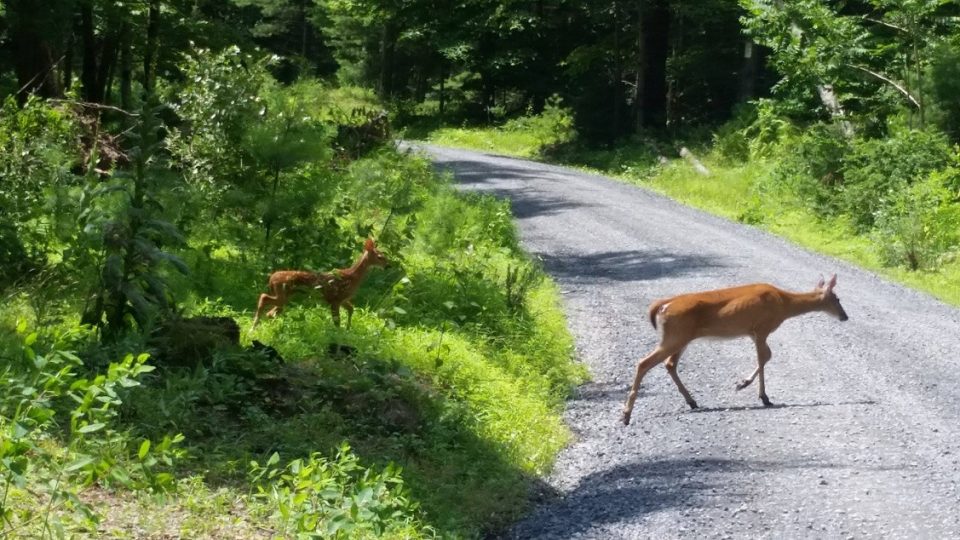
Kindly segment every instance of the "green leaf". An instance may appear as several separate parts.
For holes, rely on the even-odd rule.
[[[102,429],[107,425],[104,423],[94,423],[92,424],[88,424],[82,427],[77,431],[80,433],[91,433]]]
[[[73,472],[81,469],[94,462],[95,458],[91,456],[82,456],[71,463],[63,470],[68,473]]]
[[[138,453],[138,457],[140,460],[144,460],[148,453],[151,445],[151,443],[149,439],[144,440],[140,446]]]

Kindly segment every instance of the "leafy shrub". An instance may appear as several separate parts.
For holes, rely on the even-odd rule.
[[[501,129],[506,132],[526,133],[536,139],[541,152],[551,147],[562,145],[573,141],[576,137],[575,123],[572,110],[562,106],[562,100],[559,96],[555,95],[547,99],[544,109],[540,114],[523,116],[509,121]]]
[[[960,205],[955,195],[944,184],[946,173],[932,173],[924,179],[893,194],[887,205],[877,211],[875,218],[878,243],[881,257],[885,264],[904,265],[911,270],[935,268],[943,255],[957,246],[960,241]]]
[[[0,107],[0,210],[0,277],[4,286],[30,269],[40,265],[65,228],[72,230],[78,209],[76,199],[68,193],[69,188],[77,184],[79,179],[70,172],[72,165],[80,159],[78,130],[71,115],[31,96],[21,109],[12,97],[5,100]]]
[[[940,128],[947,132],[954,142],[960,141],[960,44],[952,43],[943,43],[935,48],[932,55],[930,70],[930,82],[933,98],[930,108],[939,121]]]
[[[148,439],[137,443],[117,429],[118,408],[127,389],[140,385],[139,379],[154,368],[146,364],[147,355],[126,355],[122,361],[110,364],[104,373],[83,377],[82,362],[69,348],[88,339],[88,330],[77,328],[42,337],[21,321],[16,328],[16,342],[0,376],[0,536],[15,529],[21,535],[66,536],[64,529],[70,523],[89,531],[94,529],[97,519],[95,509],[78,498],[79,488],[96,483],[112,484],[132,488],[166,490],[173,486],[173,476],[165,470],[179,453],[175,447],[183,437],[166,437],[154,446]],[[53,442],[62,437],[62,446]]]
[[[933,171],[945,167],[951,158],[951,151],[944,137],[941,133],[909,130],[895,133],[887,139],[859,140],[854,143],[850,156],[845,159],[843,169],[843,184],[840,190],[839,202],[842,210],[850,217],[861,232],[869,229],[874,223],[875,216],[901,192]]]
[[[773,182],[801,200],[805,204],[821,215],[828,215],[838,212],[837,192],[838,186],[843,183],[843,177],[845,160],[851,149],[849,141],[843,136],[837,126],[823,123],[818,123],[811,126],[799,136],[787,140],[783,146],[782,159],[773,172]]]
[[[275,452],[263,467],[255,461],[251,463],[251,476],[259,497],[268,501],[275,509],[274,518],[280,522],[284,533],[299,536],[330,538],[351,538],[420,537],[429,536],[431,531],[420,523],[417,504],[409,499],[404,488],[400,469],[391,463],[380,473],[362,466],[348,444],[342,443],[334,459],[330,460],[315,452],[305,459],[297,459],[277,468],[280,457]]]

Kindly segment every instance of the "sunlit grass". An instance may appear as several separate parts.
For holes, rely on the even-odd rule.
[[[522,158],[531,158],[537,156],[543,144],[543,138],[536,133],[520,131],[508,131],[497,128],[441,128],[430,133],[428,142],[442,146],[458,147]]]
[[[903,268],[885,266],[881,262],[875,242],[871,237],[856,234],[850,224],[842,218],[823,219],[780,194],[764,189],[764,180],[774,166],[769,162],[757,162],[732,166],[713,160],[705,159],[712,174],[704,177],[683,161],[675,161],[649,174],[638,177],[613,173],[614,176],[657,191],[684,203],[733,220],[743,221],[786,238],[802,246],[852,263],[909,286],[923,291],[951,304],[960,305],[960,260],[948,260],[935,271],[909,271]]]

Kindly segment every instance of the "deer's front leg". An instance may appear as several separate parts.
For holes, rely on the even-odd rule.
[[[354,310],[354,306],[350,300],[346,300],[342,305],[347,309],[348,319],[346,328],[349,329],[351,326],[352,317]]]
[[[339,328],[341,326],[340,321],[340,304],[336,303],[331,303],[330,308],[331,306],[331,314],[334,325]]]
[[[759,397],[765,406],[770,406],[772,405],[765,392],[764,369],[765,364],[769,361],[772,356],[772,353],[765,340],[765,336],[761,338],[759,336],[756,341],[756,345],[758,356],[758,366],[756,372],[758,377],[759,393]]]

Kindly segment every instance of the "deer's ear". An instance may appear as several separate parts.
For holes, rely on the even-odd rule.
[[[368,251],[375,249],[375,244],[373,239],[369,237],[365,241],[364,245],[364,249]]]
[[[816,289],[818,290],[823,289],[824,285],[825,285],[825,281],[822,275],[821,276],[815,288]]]
[[[826,290],[828,292],[832,291],[832,290],[835,286],[837,282],[837,278],[836,274],[833,274],[830,280],[827,282],[825,291]]]

